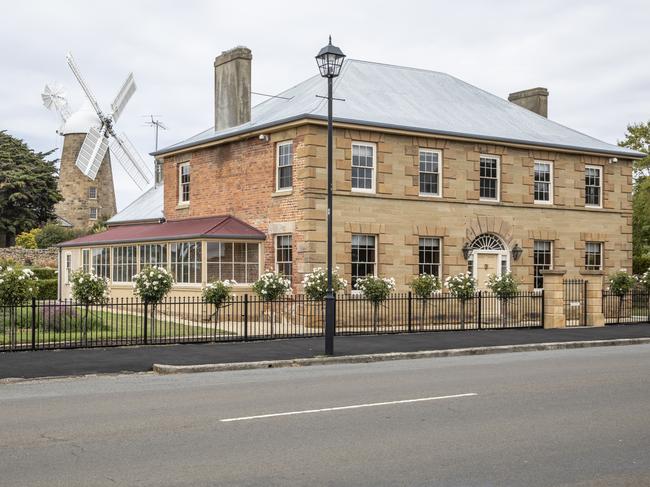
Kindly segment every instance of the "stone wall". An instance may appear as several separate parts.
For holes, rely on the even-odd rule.
[[[19,247],[9,247],[7,248],[0,248],[0,260],[6,259],[15,261],[24,266],[44,267],[57,268],[58,248],[38,249],[27,249]]]

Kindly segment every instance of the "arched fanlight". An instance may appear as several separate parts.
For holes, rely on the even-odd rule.
[[[345,56],[339,47],[332,45],[330,35],[328,45],[322,48],[316,57],[316,60],[322,77],[329,78],[334,78],[339,76]]]

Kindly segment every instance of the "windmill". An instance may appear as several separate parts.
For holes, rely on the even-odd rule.
[[[64,123],[57,132],[64,136],[59,183],[59,189],[64,199],[56,208],[57,214],[63,221],[75,226],[91,226],[99,217],[110,217],[116,212],[114,190],[111,166],[111,158],[117,160],[141,191],[153,180],[152,168],[147,165],[135,149],[125,134],[118,134],[115,129],[116,123],[136,89],[133,75],[129,74],[110,106],[110,111],[103,111],[82,75],[71,54],[67,54],[66,58],[69,66],[85,94],[86,101],[79,110],[71,114],[64,90],[59,85],[46,86],[41,96],[45,107],[57,112]]]

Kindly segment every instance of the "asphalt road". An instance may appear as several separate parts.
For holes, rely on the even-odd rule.
[[[650,485],[650,345],[388,362],[369,364],[171,376],[145,374],[61,379],[0,385],[0,486],[203,486],[226,485],[251,486],[329,485],[334,486],[646,486]]]

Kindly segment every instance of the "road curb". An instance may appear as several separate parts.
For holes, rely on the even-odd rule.
[[[619,339],[580,341],[540,343],[452,349],[409,352],[398,352],[327,357],[320,357],[246,362],[186,365],[153,364],[153,371],[158,374],[166,375],[173,374],[230,371],[260,369],[309,366],[316,365],[350,364],[428,358],[437,358],[476,355],[568,349],[645,344],[650,344],[650,338],[632,338],[628,339]]]

